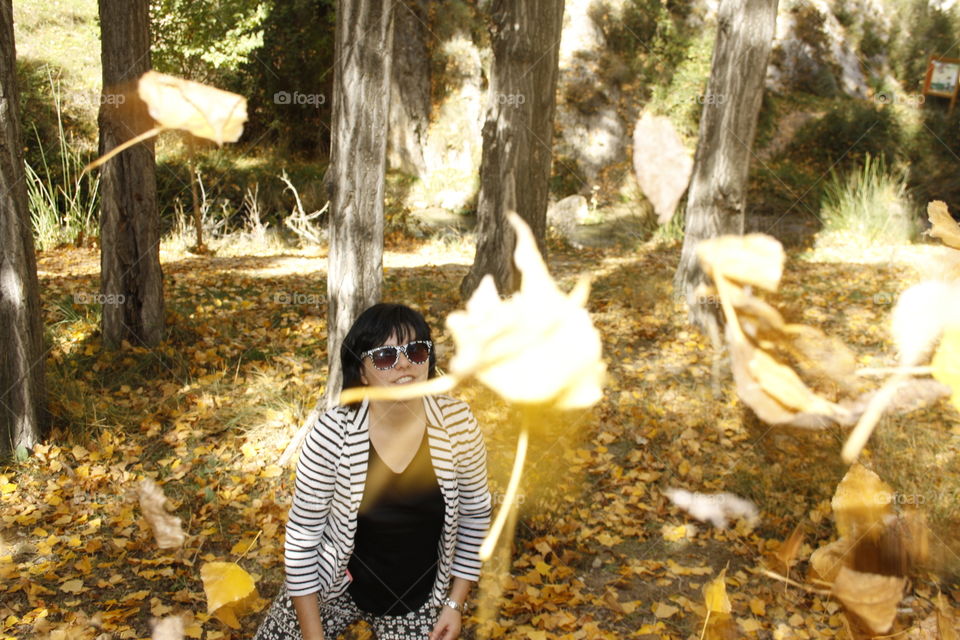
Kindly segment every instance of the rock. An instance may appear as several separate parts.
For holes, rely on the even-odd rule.
[[[479,187],[479,173],[482,151],[482,137],[481,132],[485,92],[482,88],[482,68],[481,52],[472,41],[462,35],[457,35],[442,45],[442,54],[445,60],[447,81],[452,85],[443,102],[436,108],[427,132],[423,156],[425,171],[423,180],[416,183],[409,194],[408,202],[414,208],[442,207],[451,211],[469,209],[476,197]]]
[[[578,224],[582,224],[589,214],[589,205],[587,200],[584,196],[577,194],[564,198],[548,207],[547,214],[547,220],[548,224],[558,229],[565,237],[569,238]]]
[[[853,47],[854,40],[834,14],[827,0],[805,0],[792,4],[780,3],[771,61],[767,71],[767,86],[777,91],[803,90],[822,95],[828,95],[841,91],[849,96],[863,98],[867,97],[868,87],[858,51]],[[870,0],[866,0],[856,8],[862,19],[869,19],[879,23],[881,14]]]
[[[602,30],[590,13],[600,4],[594,0],[566,0],[564,11],[564,22],[559,53],[559,70],[557,100],[555,115],[555,157],[584,179],[583,188],[590,188],[604,168],[625,158],[627,126],[616,110],[622,96],[616,85],[605,80],[601,71],[601,63],[608,46]],[[605,5],[613,14],[620,15],[625,11],[625,0],[606,0]]]
[[[693,166],[693,160],[668,117],[656,116],[648,112],[640,118],[635,127],[633,141],[633,165],[640,188],[653,206],[660,225],[669,222],[689,184]]]

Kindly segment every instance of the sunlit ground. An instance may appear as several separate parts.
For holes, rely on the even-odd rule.
[[[31,457],[1,472],[0,558],[2,633],[15,638],[148,638],[151,618],[191,611],[193,638],[249,638],[261,614],[249,613],[236,631],[208,615],[198,569],[207,561],[236,561],[255,576],[260,596],[271,598],[282,580],[282,533],[292,487],[292,466],[278,467],[278,459],[325,384],[325,260],[320,249],[235,256],[225,248],[208,258],[165,249],[163,256],[169,338],[153,352],[128,346],[114,353],[101,350],[98,308],[88,302],[98,290],[98,252],[72,249],[43,253],[38,260],[48,344],[47,374],[55,432]],[[670,286],[680,247],[651,244],[627,249],[555,250],[548,262],[556,279],[568,290],[583,270],[595,275],[589,307],[602,334],[609,377],[603,401],[592,410],[544,416],[531,445],[514,538],[487,571],[465,638],[698,638],[706,616],[702,588],[725,567],[736,637],[843,637],[842,608],[828,597],[768,577],[760,568],[778,571],[776,551],[798,525],[805,535],[788,577],[807,587],[809,553],[836,535],[828,502],[845,469],[838,459],[843,433],[772,431],[743,412],[724,362],[716,363],[709,343],[689,328]],[[789,254],[782,289],[770,298],[789,320],[815,325],[851,345],[863,366],[890,366],[896,361],[885,326],[894,298],[917,277],[912,265],[930,249],[918,247],[873,255],[852,250]],[[865,460],[902,495],[919,496],[934,525],[932,569],[957,573],[958,414],[946,401],[882,422]],[[443,319],[462,304],[456,291],[473,257],[467,242],[394,247],[385,254],[385,299],[405,301],[422,310],[435,330],[441,368],[453,352]],[[473,384],[456,391],[473,406],[488,439],[494,503],[501,503],[518,430],[516,418],[493,393]],[[662,492],[673,487],[705,492],[728,491],[756,502],[762,517],[754,528],[740,524],[723,531],[694,520],[671,504]],[[189,536],[182,550],[160,551],[129,490],[144,476],[158,479]],[[902,602],[896,629],[905,630],[929,620],[938,590],[957,603],[957,578],[925,569],[914,577],[911,596]],[[908,255],[910,261],[891,263],[882,256]]]

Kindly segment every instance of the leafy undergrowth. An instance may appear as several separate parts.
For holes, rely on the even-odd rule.
[[[153,352],[126,345],[116,353],[103,351],[97,327],[97,254],[80,249],[43,253],[39,262],[48,338],[47,372],[55,432],[29,456],[1,471],[0,628],[6,638],[149,638],[152,618],[191,611],[188,638],[249,638],[263,612],[245,616],[238,631],[209,616],[199,569],[206,562],[236,561],[255,577],[261,597],[270,599],[282,581],[282,534],[293,481],[292,465],[280,467],[280,454],[322,391],[325,379],[325,259],[305,254],[223,258],[163,257],[169,338]],[[770,430],[742,408],[724,362],[715,363],[710,343],[690,330],[670,285],[680,247],[653,245],[634,250],[560,250],[551,255],[550,270],[567,290],[584,269],[595,274],[589,307],[602,334],[610,378],[603,401],[589,411],[545,415],[530,449],[512,546],[504,546],[484,578],[465,638],[699,638],[706,614],[703,588],[725,568],[733,627],[710,629],[710,637],[803,638],[848,637],[840,604],[809,586],[807,560],[813,550],[836,535],[829,501],[845,470],[838,457],[843,433]],[[932,567],[914,578],[894,629],[914,638],[933,613],[938,592],[960,604],[957,490],[960,486],[957,415],[946,402],[884,421],[866,460],[898,491],[898,502],[921,504],[933,519]],[[777,303],[789,319],[817,326],[853,346],[863,366],[888,367],[896,361],[884,327],[895,296],[916,277],[908,267],[822,260],[791,254]],[[455,293],[470,261],[461,248],[449,247],[387,254],[385,298],[416,305],[435,329],[440,367],[451,356],[451,341],[442,329],[445,316],[462,305]],[[472,384],[457,392],[472,405],[487,434],[494,502],[501,503],[518,431],[518,421],[492,393]],[[721,529],[691,519],[664,495],[672,487],[707,493],[729,492],[756,502],[760,521]],[[159,482],[189,537],[175,552],[158,549],[132,490],[147,476]],[[803,536],[793,555],[780,548],[797,527]],[[797,585],[771,578],[763,569],[789,576]]]

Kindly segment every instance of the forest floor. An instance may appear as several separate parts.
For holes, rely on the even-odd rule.
[[[289,251],[266,255],[200,257],[163,253],[168,339],[152,352],[127,345],[117,352],[103,350],[98,329],[98,252],[63,248],[38,256],[48,346],[47,373],[55,430],[49,439],[0,474],[0,638],[147,638],[153,619],[188,611],[190,638],[249,638],[282,579],[282,535],[293,482],[293,467],[277,464],[281,453],[323,390],[325,375],[325,258],[315,252]],[[829,502],[846,469],[839,460],[842,432],[787,432],[762,426],[742,408],[724,360],[715,361],[710,342],[691,330],[671,285],[680,245],[650,244],[574,250],[555,246],[547,263],[565,291],[585,271],[593,277],[588,307],[602,336],[609,377],[602,402],[587,411],[545,415],[529,452],[512,546],[503,544],[480,588],[465,638],[700,638],[706,615],[703,587],[725,569],[732,616],[706,634],[713,638],[849,638],[842,606],[807,578],[810,552],[837,536]],[[932,564],[913,576],[891,632],[903,638],[934,638],[939,592],[947,598],[938,615],[960,605],[958,510],[960,424],[956,410],[946,401],[883,421],[863,460],[899,493],[930,511]],[[783,284],[771,300],[790,321],[814,325],[853,347],[861,366],[892,366],[896,360],[886,329],[893,300],[918,277],[910,262],[929,247],[920,245],[901,249],[789,251]],[[443,319],[462,304],[456,292],[472,256],[457,244],[391,245],[385,259],[385,297],[420,308],[435,329],[441,368],[453,352]],[[199,570],[211,561],[235,561],[255,577],[261,600],[234,630],[209,615]],[[501,503],[519,429],[503,401],[476,384],[455,391],[472,405],[487,437],[494,502]],[[664,496],[669,488],[736,494],[757,504],[760,520],[720,529],[694,520]],[[181,549],[160,550],[136,500],[135,486],[147,476],[159,482],[188,535]],[[788,566],[778,566],[777,552],[798,527],[804,536]],[[763,569],[790,576],[795,585],[770,577]]]

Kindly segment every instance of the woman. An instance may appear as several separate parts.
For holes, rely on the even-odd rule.
[[[379,640],[454,640],[460,633],[464,603],[480,572],[479,547],[489,525],[491,506],[486,473],[486,454],[480,429],[466,404],[444,395],[404,401],[367,401],[330,410],[320,417],[305,440],[297,467],[295,493],[287,524],[285,546],[286,582],[257,633],[257,640],[292,639],[336,639],[354,620],[367,620]],[[418,312],[399,304],[377,304],[363,312],[346,335],[340,354],[345,388],[419,383],[435,375],[435,355],[428,325]]]

